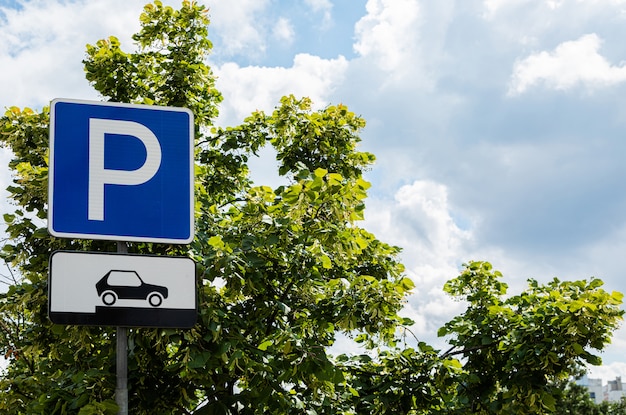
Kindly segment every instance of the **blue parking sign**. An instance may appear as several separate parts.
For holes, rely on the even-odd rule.
[[[181,108],[61,99],[57,99],[51,102],[50,121],[49,198],[48,229],[53,236],[70,238],[172,243],[181,244],[191,243],[194,235],[193,224],[194,213],[193,136],[194,132],[193,115],[189,109]]]

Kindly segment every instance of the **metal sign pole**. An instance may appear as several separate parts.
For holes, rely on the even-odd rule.
[[[127,362],[128,354],[128,337],[127,328],[118,326],[116,330],[116,381],[115,400],[118,406],[118,415],[128,415],[128,391],[127,376],[128,366]],[[125,242],[117,241],[117,253],[126,254],[128,253],[128,248]]]

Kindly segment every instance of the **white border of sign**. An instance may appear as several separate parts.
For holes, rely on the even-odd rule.
[[[93,101],[77,99],[57,98],[52,100],[50,106],[49,153],[48,202],[49,206],[48,213],[48,231],[52,236],[64,238],[81,239],[111,240],[118,241],[163,243],[180,244],[188,244],[192,242],[195,236],[195,205],[194,192],[195,188],[194,141],[194,116],[192,111],[187,108],[167,106],[136,104],[100,101]],[[55,105],[57,102],[102,106],[132,108],[156,111],[162,110],[167,111],[185,112],[189,114],[190,148],[189,152],[190,166],[190,187],[189,191],[190,199],[190,237],[184,240],[179,239],[131,236],[110,235],[64,232],[58,232],[53,229],[53,218],[54,172],[54,155]]]

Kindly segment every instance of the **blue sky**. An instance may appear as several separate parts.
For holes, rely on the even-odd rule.
[[[624,256],[626,249],[626,99],[626,24],[626,0],[261,0],[206,1],[212,20],[209,33],[215,45],[210,60],[225,98],[218,124],[235,125],[254,109],[271,110],[285,93],[311,97],[319,107],[342,102],[368,121],[361,148],[376,154],[378,163],[366,176],[372,183],[365,225],[381,239],[404,247],[403,260],[418,286],[404,312],[416,320],[415,334],[437,345],[436,329],[463,308],[440,291],[444,282],[457,274],[460,264],[469,260],[488,260],[504,273],[513,293],[520,291],[529,277],[543,280],[599,277],[605,281],[605,289],[626,292]],[[81,63],[85,45],[112,34],[118,36],[127,50],[134,49],[130,37],[137,29],[143,0],[79,1],[0,1],[0,68],[0,105],[40,108],[54,98],[99,99],[84,80]],[[603,357],[606,365],[591,372],[598,377],[626,376],[626,330],[620,329]],[[269,153],[253,164],[259,185],[277,183]],[[8,168],[0,177],[1,188],[9,184]]]

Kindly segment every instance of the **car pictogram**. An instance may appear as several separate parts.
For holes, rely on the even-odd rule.
[[[112,306],[119,299],[147,300],[150,305],[154,307],[159,307],[168,296],[168,289],[163,286],[148,284],[144,282],[136,271],[130,270],[109,270],[96,284],[96,290],[103,303],[108,306]]]

